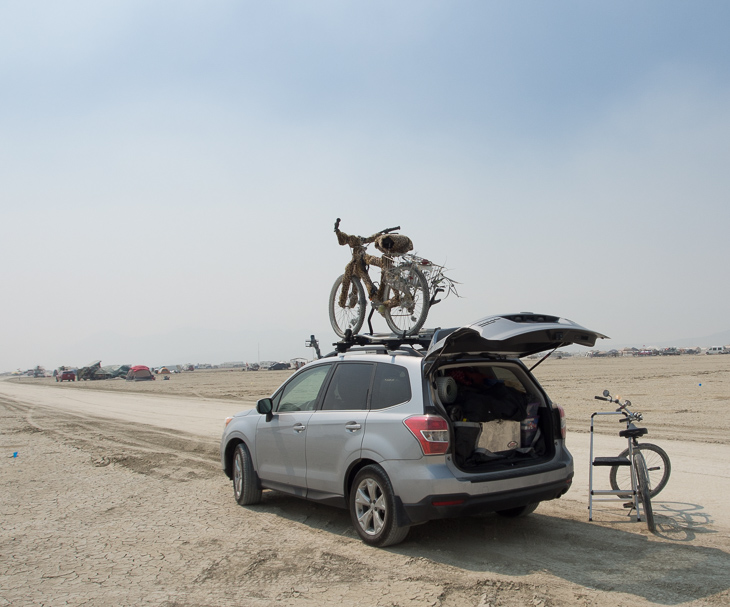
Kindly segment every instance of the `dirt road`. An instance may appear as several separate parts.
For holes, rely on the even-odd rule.
[[[169,606],[227,605],[498,606],[693,604],[718,606],[730,604],[730,510],[723,500],[730,488],[728,444],[661,440],[672,458],[673,477],[655,505],[660,534],[653,536],[614,505],[600,508],[593,523],[586,522],[587,432],[572,432],[568,439],[576,461],[576,482],[565,498],[542,504],[534,515],[516,522],[493,516],[434,522],[414,528],[405,543],[388,550],[369,548],[357,539],[346,512],[267,492],[261,506],[239,508],[218,463],[218,442],[224,416],[244,407],[238,402],[25,385],[0,382],[0,506],[3,514],[0,535],[0,605],[160,605]]]

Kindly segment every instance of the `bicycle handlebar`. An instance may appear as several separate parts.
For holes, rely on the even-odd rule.
[[[620,397],[614,397],[609,394],[607,390],[603,392],[605,396],[595,396],[594,399],[610,402],[619,405],[617,410],[623,413],[625,417],[620,420],[621,422],[642,421],[643,417],[641,413],[631,411],[628,407],[631,406],[631,402],[628,400],[621,401]]]
[[[380,232],[378,232],[378,235],[385,234],[396,231],[401,229],[400,225],[394,227],[383,230]],[[334,226],[334,231],[336,232],[339,228],[339,227],[341,220],[340,218],[337,218],[335,223]]]

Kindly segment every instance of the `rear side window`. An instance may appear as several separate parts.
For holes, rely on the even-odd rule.
[[[324,399],[322,410],[367,410],[367,402],[373,371],[373,365],[365,363],[343,363],[337,365]]]
[[[406,402],[411,399],[411,389],[409,376],[406,368],[398,365],[386,364],[378,364],[377,366],[371,401],[371,409],[382,409]]]

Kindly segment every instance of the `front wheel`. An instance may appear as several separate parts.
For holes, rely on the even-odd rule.
[[[262,492],[258,485],[258,480],[250,454],[245,444],[241,443],[237,445],[234,453],[232,481],[233,483],[234,497],[239,505],[251,505],[259,503],[262,497]]]
[[[386,305],[383,312],[389,328],[395,333],[401,335],[410,335],[417,334],[422,327],[428,314],[430,302],[428,283],[422,272],[414,266],[404,265],[387,270],[385,278],[386,286],[384,297],[386,302],[394,298],[399,302],[394,308]]]
[[[367,303],[363,286],[359,278],[352,277],[344,307],[340,306],[340,301],[342,294],[342,286],[344,275],[341,275],[335,282],[331,290],[329,301],[329,315],[331,324],[337,336],[344,337],[346,329],[351,329],[353,334],[357,334],[362,327],[365,318]]]
[[[646,463],[642,454],[638,452],[635,456],[635,469],[637,481],[637,488],[639,500],[641,504],[643,512],[647,525],[649,531],[654,533],[656,529],[651,499],[649,480]]]
[[[645,443],[639,443],[633,448],[643,455],[646,465],[650,491],[650,497],[654,498],[666,485],[669,479],[671,471],[671,465],[668,454],[661,448],[653,444]],[[627,490],[627,494],[619,496],[623,499],[631,497],[631,479],[629,467],[624,466],[613,466],[608,474],[612,490]],[[629,452],[628,447],[618,457],[628,458]]]
[[[383,469],[376,465],[368,465],[358,472],[354,480],[349,497],[349,507],[352,523],[361,539],[368,545],[382,547],[393,545],[402,542],[409,532],[409,527],[398,527],[396,519],[396,502],[391,482]]]

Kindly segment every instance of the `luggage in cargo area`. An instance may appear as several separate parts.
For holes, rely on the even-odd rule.
[[[541,401],[527,379],[507,366],[489,365],[476,365],[468,367],[454,367],[446,369],[436,381],[437,395],[454,425],[455,445],[455,461],[460,467],[471,468],[492,462],[534,458],[545,452],[545,442],[539,428],[541,411],[547,411],[547,407],[541,407]]]

